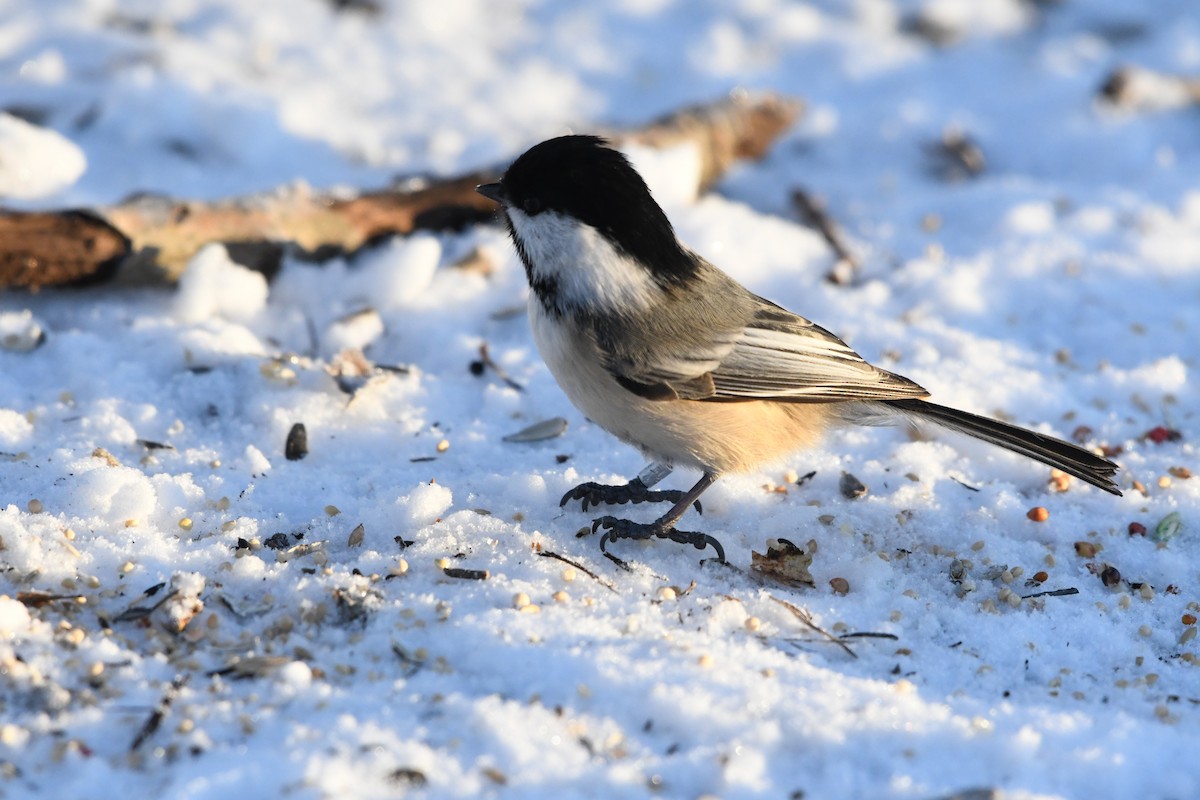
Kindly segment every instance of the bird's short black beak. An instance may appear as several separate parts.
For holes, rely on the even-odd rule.
[[[498,203],[503,205],[505,197],[505,193],[503,185],[499,182],[478,185],[475,190],[480,194]]]

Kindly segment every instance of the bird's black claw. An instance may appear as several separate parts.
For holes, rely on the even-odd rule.
[[[643,524],[610,516],[604,516],[593,521],[592,528],[593,534],[603,527],[606,531],[600,541],[600,550],[607,555],[606,547],[608,543],[623,539],[645,540],[654,537],[667,539],[682,544],[689,544],[702,551],[710,546],[715,550],[719,562],[726,563],[723,546],[713,536],[700,532],[681,531],[669,526],[661,526],[656,523]]]
[[[645,502],[665,502],[678,503],[685,494],[678,490],[651,490],[636,478],[625,485],[605,485],[592,482],[585,482],[566,492],[560,500],[560,508],[573,500],[582,500],[582,510],[587,511],[590,505],[594,507],[603,504],[637,504]],[[696,500],[693,505],[698,513],[703,513],[700,501]]]

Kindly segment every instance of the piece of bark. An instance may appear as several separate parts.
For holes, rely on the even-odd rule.
[[[69,284],[89,280],[102,281],[112,277],[119,265],[131,252],[131,243],[128,237],[101,217],[85,211],[71,210],[56,212],[6,212],[0,209],[0,288],[36,288],[45,285]]]
[[[24,213],[0,211],[0,288],[35,288],[115,278],[121,283],[160,285],[177,282],[194,254],[208,243],[224,243],[236,261],[271,276],[278,268],[287,247],[319,259],[352,252],[385,236],[409,234],[415,230],[455,230],[494,217],[495,204],[473,191],[476,185],[499,179],[500,167],[454,177],[404,182],[401,189],[365,192],[354,197],[322,192],[306,186],[290,186],[267,193],[210,202],[142,195],[92,213],[76,211]],[[801,101],[772,94],[754,95],[736,94],[717,102],[683,109],[638,128],[611,134],[616,141],[629,140],[659,148],[694,142],[701,155],[700,189],[710,186],[738,159],[759,158],[804,110]]]

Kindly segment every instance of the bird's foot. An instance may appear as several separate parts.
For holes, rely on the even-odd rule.
[[[582,511],[586,511],[591,506],[598,506],[602,504],[618,504],[652,502],[666,502],[677,503],[684,497],[684,492],[677,490],[651,490],[638,477],[623,485],[604,485],[593,482],[585,482],[566,492],[560,501],[560,508],[572,500],[582,500]],[[701,503],[697,499],[693,504],[698,513],[702,513]]]
[[[701,551],[710,546],[714,549],[720,562],[725,564],[725,555],[722,545],[713,536],[700,532],[679,531],[670,525],[663,525],[658,522],[646,524],[608,516],[604,516],[593,521],[592,528],[593,534],[603,527],[606,531],[600,541],[600,548],[607,556],[606,545],[611,542],[623,539],[645,540],[653,537],[667,539],[682,544],[689,544]]]

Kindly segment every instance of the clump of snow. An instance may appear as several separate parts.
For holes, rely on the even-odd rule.
[[[88,167],[83,149],[56,131],[35,125],[8,113],[0,112],[0,198],[27,200],[45,197],[59,192],[75,183]]]
[[[235,320],[248,320],[260,312],[266,304],[269,291],[265,277],[232,261],[224,247],[218,244],[210,244],[201,249],[189,263],[179,283],[176,298],[176,312],[183,322],[196,323],[215,316]]]
[[[453,493],[448,487],[434,483],[423,483],[415,487],[408,494],[398,498],[396,504],[408,521],[417,526],[429,524],[451,507],[453,500]]]

